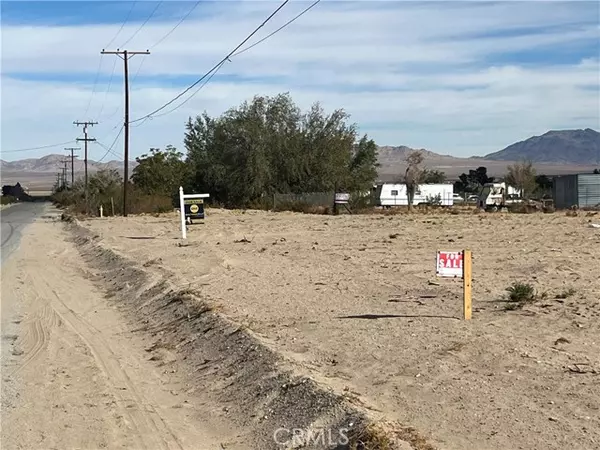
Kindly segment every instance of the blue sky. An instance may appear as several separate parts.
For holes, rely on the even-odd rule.
[[[327,111],[344,107],[358,127],[382,145],[404,145],[456,156],[482,155],[551,129],[600,128],[600,5],[595,2],[570,1],[444,2],[351,1],[325,0],[283,31],[228,62],[209,84],[172,113],[146,121],[130,130],[132,156],[171,144],[183,149],[184,125],[188,117],[207,111],[215,116],[256,94],[271,95],[288,91],[303,110],[319,100]],[[123,84],[123,62],[114,55],[99,55],[105,46],[152,51],[150,56],[134,56],[130,62],[132,118],[140,117],[170,100],[214,65],[278,6],[278,1],[245,1],[197,2],[76,2],[2,2],[2,160],[12,160],[62,152],[62,146],[22,152],[12,150],[65,142],[81,135],[73,120],[98,120],[92,135],[108,147],[115,140],[114,155],[122,154],[121,136],[115,141],[122,122]],[[250,43],[277,28],[312,3],[293,0]],[[92,145],[90,158],[99,160],[106,152],[100,145]],[[188,13],[186,20],[171,30]]]

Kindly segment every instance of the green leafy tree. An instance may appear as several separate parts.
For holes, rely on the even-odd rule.
[[[377,168],[379,165],[377,162],[377,147],[374,141],[369,139],[365,134],[354,148],[354,152],[350,162],[349,173],[349,179],[347,189],[351,191],[366,191],[370,188],[377,176]]]
[[[422,184],[441,184],[446,182],[446,175],[443,171],[435,170],[423,169],[421,176],[421,180],[420,180]]]
[[[481,166],[474,170],[469,170],[469,174],[465,173],[461,174],[458,181],[454,183],[454,190],[459,193],[464,194],[468,194],[479,193],[485,184],[494,182],[494,178],[487,175],[487,168],[482,166]]]
[[[88,185],[88,190],[89,194],[92,199],[106,196],[122,190],[122,178],[118,171],[114,169],[101,169],[89,178]]]
[[[536,175],[535,178],[536,189],[534,190],[539,197],[543,197],[551,195],[553,185],[553,181],[549,177],[545,175]]]
[[[521,191],[521,196],[527,200],[534,192],[536,188],[536,172],[531,161],[521,161],[509,166],[505,178],[506,184],[513,186]]]
[[[182,158],[183,154],[179,152],[173,147],[169,145],[163,150],[155,148],[151,148],[149,154],[144,154],[136,158],[138,165],[134,168],[131,179],[137,189],[145,194],[156,195],[174,195],[185,177],[186,165]]]
[[[288,94],[281,94],[274,97],[257,96],[216,118],[211,117],[206,113],[188,120],[184,142],[187,152],[187,163],[190,169],[185,183],[190,189],[210,193],[212,198],[229,206],[248,206],[260,201],[265,197],[270,198],[273,193],[296,193],[330,191],[336,188],[347,190],[368,190],[376,178],[376,145],[365,136],[359,141],[355,125],[346,123],[349,117],[343,110],[336,110],[328,115],[317,102],[306,113],[302,113]]]

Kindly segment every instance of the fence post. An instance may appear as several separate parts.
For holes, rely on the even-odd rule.
[[[336,199],[337,187],[337,183],[334,184],[333,203],[333,213],[334,215],[338,215],[338,212]]]
[[[181,185],[179,189],[180,203],[180,211],[181,223],[182,239],[186,239],[186,229],[185,212],[185,208],[184,195],[183,188]]]

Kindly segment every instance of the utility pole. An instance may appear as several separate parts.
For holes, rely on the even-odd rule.
[[[143,51],[131,51],[118,49],[115,51],[106,51],[103,49],[100,54],[114,54],[121,58],[124,62],[124,84],[125,96],[124,119],[124,172],[123,195],[123,216],[127,217],[127,196],[129,173],[129,91],[128,68],[128,60],[135,55],[141,54],[146,55],[150,54],[149,50]]]
[[[63,162],[64,166],[60,169],[62,170],[63,188],[66,189],[67,187],[67,166],[68,160],[64,159]]]
[[[73,147],[65,148],[65,150],[72,152],[71,153],[71,187],[73,187],[74,183],[74,156],[75,158],[74,151],[81,149],[79,147],[75,148]]]
[[[88,204],[88,142],[95,141],[97,140],[94,138],[88,138],[87,130],[88,126],[98,124],[98,122],[88,121],[78,122],[80,121],[75,121],[74,124],[78,126],[83,126],[84,138],[77,138],[76,141],[84,141],[85,145],[84,146],[84,159],[85,181],[85,196],[86,208],[89,209]]]

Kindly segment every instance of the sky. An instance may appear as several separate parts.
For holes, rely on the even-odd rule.
[[[304,111],[318,100],[327,112],[343,107],[360,130],[381,145],[405,145],[460,157],[483,155],[552,129],[600,128],[600,3],[579,1],[432,2],[323,0],[303,16],[268,39],[228,61],[202,90],[193,89],[152,118],[131,124],[130,149],[132,159],[153,148],[172,145],[184,151],[183,141],[187,119],[205,112],[216,116],[256,95],[274,95],[287,91]],[[1,1],[1,158],[9,161],[64,152],[83,131],[72,122],[90,120],[100,122],[88,130],[98,143],[91,144],[89,159],[123,159],[123,61],[115,55],[101,55],[101,49],[150,50],[150,55],[135,55],[129,60],[131,121],[149,114],[181,93],[231,51],[281,3],[273,0],[216,2],[84,1],[51,2]],[[292,0],[246,44],[251,45],[284,24],[313,2]]]

